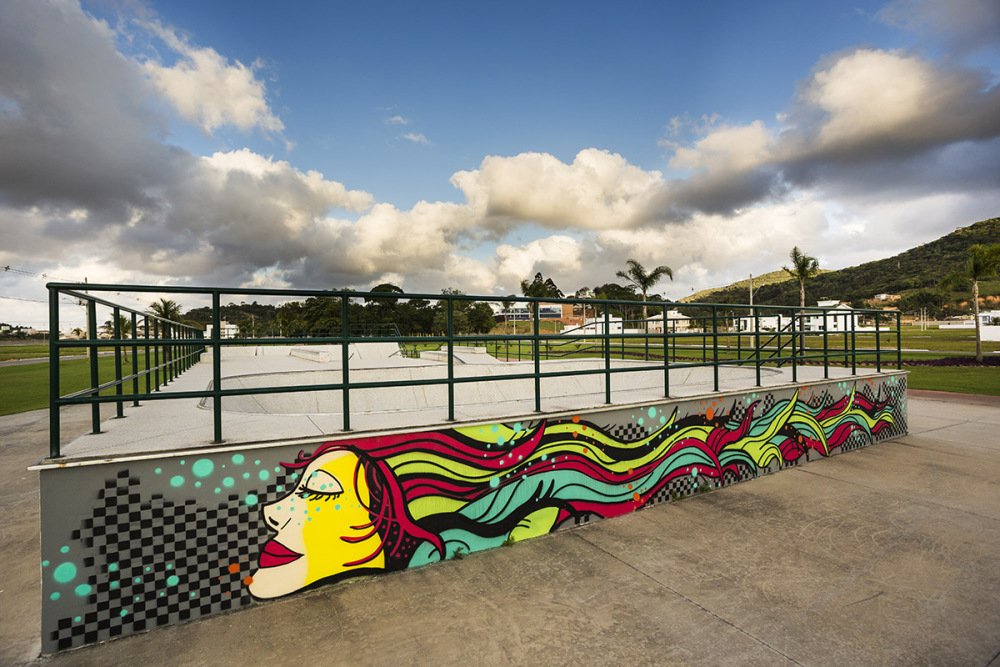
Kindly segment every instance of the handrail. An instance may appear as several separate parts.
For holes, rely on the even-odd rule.
[[[655,318],[632,320],[610,317],[612,308],[639,306],[634,300],[395,293],[387,297],[351,290],[318,290],[50,283],[50,458],[60,458],[60,407],[88,403],[92,413],[92,433],[100,433],[102,404],[115,403],[115,418],[124,418],[126,402],[137,408],[143,400],[211,399],[214,443],[223,443],[223,398],[231,396],[328,390],[341,391],[343,431],[351,430],[351,394],[354,390],[393,387],[445,385],[447,390],[447,420],[455,421],[455,387],[479,381],[532,380],[535,412],[543,410],[542,379],[592,375],[604,376],[605,403],[613,402],[611,377],[623,373],[662,371],[663,396],[670,397],[670,369],[704,367],[713,368],[713,390],[719,391],[719,370],[721,365],[754,365],[757,386],[761,386],[761,367],[791,363],[794,381],[799,365],[822,362],[826,378],[831,360],[841,362],[856,375],[858,362],[873,356],[876,369],[882,370],[885,335],[896,335],[896,368],[902,367],[899,312],[894,313],[895,327],[885,327],[882,319],[892,315],[883,311],[856,309],[843,313],[817,307],[743,305],[649,301],[645,305]],[[222,385],[222,352],[232,346],[290,345],[332,344],[341,346],[341,381],[336,383],[225,389]],[[332,322],[340,330],[313,336],[221,338],[221,295],[322,298],[339,302],[339,323],[335,310]],[[447,352],[447,377],[376,382],[351,378],[351,345],[389,342],[402,345],[437,344]],[[106,292],[198,295],[211,298],[212,337],[206,338],[200,327],[118,304],[101,294]],[[471,334],[459,331],[456,316],[460,303],[505,301],[530,305],[530,332]],[[436,303],[444,317],[444,331],[412,331],[403,336],[395,323],[358,321],[355,300],[378,304],[389,298],[395,301],[419,300]],[[456,345],[483,344],[498,358],[508,358],[531,360],[525,371],[498,375],[455,375]],[[586,325],[556,333],[542,333],[538,304],[580,304],[593,309],[596,317]],[[61,395],[59,353],[62,348],[86,349],[90,368],[89,387]],[[79,340],[59,338],[59,296],[69,295],[87,306],[87,335]],[[207,389],[161,392],[201,360],[207,351],[212,353],[212,380]],[[598,367],[573,370],[542,368],[541,361],[572,357],[604,360]],[[96,307],[109,308],[114,319],[110,338],[98,337]],[[771,313],[788,322],[769,337],[761,336],[761,319]],[[98,356],[99,348],[113,351],[113,379],[103,378]],[[829,318],[842,318],[843,346],[830,346]],[[858,349],[858,336],[874,333],[874,348]],[[735,322],[738,314],[745,314],[754,331],[748,332]],[[642,364],[612,367],[612,359],[638,359]],[[874,319],[874,329],[858,330],[860,318]],[[673,309],[693,315],[682,319],[667,316]],[[822,337],[822,348],[807,344]],[[752,333],[753,344],[744,343],[748,333]],[[122,363],[132,364],[126,375]]]

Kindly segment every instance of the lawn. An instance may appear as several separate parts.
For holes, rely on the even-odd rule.
[[[0,367],[0,415],[5,415],[48,407],[49,395],[49,366],[46,362],[32,364]],[[62,396],[90,386],[89,361],[84,360],[63,360],[60,365],[60,386]],[[99,382],[103,383],[114,379],[114,357],[99,357]],[[132,374],[132,365],[123,363],[122,372],[125,376]],[[131,383],[126,383],[123,389],[126,394],[131,392]],[[138,362],[140,370],[145,368],[141,354]],[[101,395],[113,395],[114,389],[107,389]],[[144,379],[140,379],[140,389],[144,389]]]

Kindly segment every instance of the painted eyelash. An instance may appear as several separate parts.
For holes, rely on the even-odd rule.
[[[307,489],[302,489],[296,492],[296,494],[299,498],[316,501],[320,500],[327,501],[339,498],[343,492],[330,492],[314,491]]]

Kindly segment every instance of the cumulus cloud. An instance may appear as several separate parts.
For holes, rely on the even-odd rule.
[[[386,123],[390,125],[406,126],[410,124],[411,120],[401,115],[395,115],[386,119]]]
[[[247,65],[237,60],[232,62],[210,47],[194,47],[172,29],[155,22],[141,24],[158,37],[180,58],[170,67],[152,59],[144,63],[143,67],[155,86],[183,118],[197,125],[208,134],[225,125],[231,125],[245,131],[257,128],[267,133],[279,135],[285,126],[271,109],[266,98],[265,84],[256,76],[261,66],[259,60]]]
[[[659,171],[646,171],[627,162],[621,155],[592,148],[580,151],[572,163],[566,164],[547,153],[524,153],[510,157],[490,156],[485,158],[477,170],[456,172],[451,179],[452,184],[461,190],[472,208],[486,226],[499,230],[506,230],[522,221],[532,221],[554,229],[578,228],[591,230],[628,227],[639,223],[650,202],[664,183]]]

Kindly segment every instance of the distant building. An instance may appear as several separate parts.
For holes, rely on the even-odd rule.
[[[238,325],[229,323],[227,320],[221,320],[220,325],[220,339],[232,339],[237,337],[239,328]],[[213,325],[209,323],[206,327],[206,331],[205,335],[206,339],[212,339]]]
[[[880,293],[875,295],[870,301],[875,302],[890,303],[894,303],[900,300],[901,296],[897,294]]]
[[[690,327],[690,318],[675,310],[667,310],[667,317],[666,328],[668,333],[678,331],[687,331]],[[664,330],[663,314],[658,314],[648,318],[648,332],[662,334]]]
[[[551,304],[539,303],[539,320],[546,321],[558,321],[567,326],[583,324],[584,320],[582,305],[568,304]],[[532,321],[533,317],[530,304],[519,304],[510,308],[501,310],[496,316],[503,321]]]

